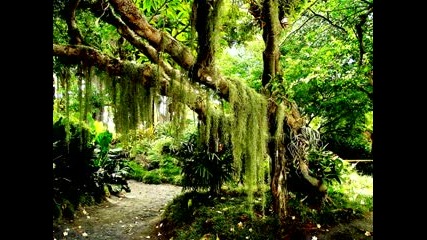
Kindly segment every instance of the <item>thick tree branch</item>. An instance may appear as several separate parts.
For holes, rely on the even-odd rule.
[[[120,18],[111,12],[103,16],[103,20],[116,27],[121,35],[148,57],[152,62],[157,63],[157,59],[159,51],[164,51],[170,55],[174,61],[184,69],[190,71],[193,67],[195,63],[195,58],[192,54],[189,48],[176,40],[166,33],[160,31],[149,24],[145,18],[136,7],[132,1],[128,0],[110,0],[111,4],[114,8],[114,12],[120,14]],[[229,98],[229,89],[228,82],[222,77],[218,75],[213,80],[213,76],[206,74],[193,80],[213,90],[218,92],[219,96],[226,100]],[[97,2],[94,4],[86,4],[85,7],[89,8],[95,15],[100,16],[104,13],[105,3]],[[173,70],[165,66],[163,62],[159,64],[171,75],[169,71]],[[145,43],[142,39],[148,40],[149,45]]]
[[[188,71],[195,62],[194,57],[189,49],[168,34],[160,31],[149,24],[145,17],[141,14],[139,10],[131,0],[111,0],[109,1],[114,8],[117,13],[119,13],[122,19],[136,34],[145,39],[153,46],[157,49],[163,50],[169,54],[175,62]]]
[[[166,74],[162,74],[160,80],[159,77],[158,70],[156,66],[149,64],[141,65],[132,63],[128,61],[121,60],[108,56],[93,48],[80,45],[61,45],[53,44],[53,55],[58,57],[75,59],[83,61],[109,73],[111,76],[121,76],[127,73],[126,72],[125,64],[131,64],[139,72],[141,73],[141,84],[146,85],[154,85],[154,82],[159,82],[160,90],[160,94],[166,96],[170,96],[169,87],[169,81],[170,77]],[[200,120],[204,121],[206,117],[206,110],[203,102],[199,101],[195,101],[193,102],[188,102],[184,103],[191,109],[197,113]],[[178,82],[174,82],[174,85],[181,84]],[[191,88],[188,84],[185,88]],[[191,90],[186,92],[191,94]],[[186,98],[189,99],[196,99],[195,97],[193,98]]]
[[[304,178],[305,179],[314,187],[316,187],[321,193],[325,193],[327,189],[326,185],[321,181],[318,179],[314,177],[309,174],[309,168],[307,164],[301,158],[299,161],[299,167],[302,174]]]
[[[81,44],[83,43],[83,39],[82,35],[77,26],[76,19],[76,15],[75,13],[78,6],[80,2],[80,0],[71,0],[64,13],[66,20],[66,21],[68,28],[68,33],[70,37],[70,44]]]

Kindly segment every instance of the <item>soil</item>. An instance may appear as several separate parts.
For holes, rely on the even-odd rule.
[[[127,181],[132,192],[122,194],[120,197],[114,196],[110,196],[107,201],[101,204],[80,209],[76,214],[75,219],[68,221],[64,220],[60,223],[56,222],[53,223],[53,239],[59,240],[66,239],[117,240],[155,239],[158,240],[164,239],[160,222],[162,213],[166,205],[182,192],[182,188],[178,186],[167,184],[146,184],[132,180]],[[373,215],[371,211],[363,219],[357,219],[348,223],[343,223],[333,227],[328,228],[322,227],[314,229],[308,234],[306,233],[304,239],[312,240],[346,240],[373,239]]]

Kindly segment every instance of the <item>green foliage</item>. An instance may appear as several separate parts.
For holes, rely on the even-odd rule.
[[[370,176],[359,175],[353,166],[346,162],[343,162],[341,171],[340,182],[336,181],[333,181],[328,184],[327,197],[321,208],[314,208],[307,204],[306,196],[293,192],[289,192],[288,210],[289,210],[289,218],[296,217],[291,221],[296,221],[302,223],[318,223],[322,225],[329,225],[346,222],[359,217],[368,212],[373,210],[373,178]]]
[[[341,172],[343,168],[343,160],[337,156],[337,155],[330,151],[325,151],[323,147],[319,149],[312,149],[308,152],[307,159],[309,163],[310,167],[311,173],[323,181],[329,184],[333,182],[334,180],[341,184],[341,180],[340,178],[342,173]]]
[[[262,214],[262,202],[260,198],[255,198],[255,214],[251,214],[246,202],[246,193],[239,188],[230,188],[214,198],[208,192],[185,192],[174,199],[166,208],[162,216],[164,235],[169,239],[199,239],[206,234],[217,236],[221,239],[258,239],[276,239],[277,234],[281,234],[277,219],[268,211],[266,215]],[[335,181],[328,185],[328,198],[321,208],[311,208],[306,201],[306,196],[288,192],[289,200],[287,206],[288,213],[287,222],[286,234],[291,235],[293,230],[292,225],[302,228],[319,224],[323,226],[329,226],[350,221],[361,216],[365,213],[373,210],[373,178],[359,175],[350,164],[344,162],[342,170],[341,184]],[[271,195],[267,194],[267,205],[271,205]]]
[[[243,44],[253,39],[259,31],[255,21],[253,21],[253,18],[248,11],[248,4],[244,4],[236,2],[230,1],[232,2],[224,2],[224,17],[223,24],[222,28],[224,32],[223,37],[227,44],[230,48],[234,46]]]
[[[87,128],[77,123],[70,123],[65,119],[61,118],[53,123],[53,200],[54,218],[72,218],[74,211],[81,203],[81,196],[92,196],[96,201],[100,201],[104,194],[95,185],[92,178],[96,170],[91,164],[94,147],[92,141],[94,137]],[[68,134],[66,125],[68,125],[69,132]]]
[[[177,197],[167,206],[163,215],[163,229],[167,231],[167,239],[173,238],[178,240],[191,239],[199,239],[203,236],[217,237],[222,240],[247,239],[274,239],[278,229],[278,222],[273,217],[263,217],[259,214],[255,215],[247,208],[246,201],[246,196],[232,193],[223,196],[211,197],[209,193],[187,192]],[[256,208],[260,209],[259,205],[260,201],[256,203]]]
[[[73,213],[80,205],[91,204],[99,202],[109,193],[119,193],[121,190],[130,191],[126,181],[128,171],[127,162],[119,159],[111,159],[109,156],[109,147],[112,137],[110,132],[102,132],[97,135],[94,134],[95,130],[88,127],[89,124],[85,124],[77,120],[68,119],[60,117],[53,125],[53,175],[54,179],[53,184],[54,193],[53,200],[54,217],[59,218],[65,217],[68,218],[73,218]],[[97,149],[97,143],[99,148],[101,149]]]
[[[94,174],[93,179],[96,186],[103,189],[107,189],[109,193],[116,194],[120,193],[123,190],[130,193],[130,189],[127,183],[127,178],[129,174],[130,169],[126,160],[110,158],[109,154],[110,150],[110,146],[113,138],[113,135],[107,130],[98,134],[95,139],[98,149],[97,157],[94,159],[92,164],[98,169]]]
[[[361,175],[359,174],[353,164],[345,163],[343,169],[344,173],[342,177],[342,184],[334,183],[331,184],[328,189],[328,194],[333,201],[333,207],[338,209],[347,208],[353,209],[357,213],[361,213],[369,211],[373,211],[373,176]]]
[[[147,173],[147,170],[142,167],[141,164],[138,163],[134,161],[129,161],[128,165],[129,169],[129,175],[128,177],[137,181],[143,182],[144,181],[144,177]]]
[[[233,160],[230,150],[224,149],[218,152],[211,152],[206,146],[201,143],[196,134],[190,137],[189,142],[183,142],[178,150],[174,152],[177,158],[181,159],[182,175],[183,175],[182,184],[184,189],[190,189],[194,191],[204,190],[208,190],[213,194],[218,194],[222,184],[232,179],[233,173],[233,168],[232,166]]]
[[[162,183],[161,177],[157,170],[153,170],[148,172],[144,175],[143,180],[144,183],[153,184],[158,184]]]
[[[371,158],[370,149],[370,142],[363,138],[363,134],[367,129],[371,129],[373,125],[365,123],[365,115],[372,110],[372,55],[372,4],[367,1],[332,1],[318,1],[310,5],[308,9],[292,24],[280,48],[282,54],[281,63],[283,67],[283,81],[276,81],[271,85],[282,98],[289,97],[296,101],[304,117],[310,121],[315,118],[322,120],[317,126],[322,135],[322,141],[328,144],[327,149],[345,158]],[[360,24],[364,41],[358,39],[357,28]],[[365,23],[361,20],[365,18]]]
[[[300,167],[301,161],[306,162],[309,167],[309,174],[314,177],[328,184],[334,181],[341,182],[340,177],[342,173],[343,165],[342,159],[332,152],[324,149],[326,147],[321,145],[319,132],[309,127],[303,127],[300,134],[294,135],[289,146],[290,153],[293,157],[293,164],[296,170],[296,174],[300,174]],[[291,174],[295,174],[293,171]]]
[[[99,148],[100,148],[100,152],[98,153],[98,157],[94,163],[94,165],[98,167],[104,165],[103,163],[108,159],[108,154],[110,147],[111,142],[113,137],[113,136],[108,130],[98,134],[95,139],[95,143],[98,144]]]
[[[222,54],[218,54],[218,58],[217,65],[221,68],[221,72],[226,76],[233,78],[237,78],[244,79],[250,87],[258,91],[261,89],[261,78],[263,69],[262,68],[263,65],[262,60],[262,52],[264,47],[262,43],[256,40],[252,40],[247,42],[246,44],[236,45],[230,47],[222,50]]]
[[[190,125],[185,129],[183,129],[181,137],[175,138],[171,136],[177,136],[174,130],[172,122],[166,122],[166,123],[155,125],[157,126],[143,129],[136,129],[129,138],[130,140],[128,143],[131,161],[130,162],[130,178],[147,183],[169,183],[179,185],[181,185],[181,168],[178,160],[172,153],[179,147],[180,141],[186,141],[189,137],[196,129],[194,126]]]
[[[147,20],[155,27],[163,31],[168,33],[179,41],[184,43],[191,48],[195,48],[195,37],[191,31],[191,7],[192,1],[186,0],[163,0],[159,1],[145,0],[137,0],[135,4],[140,7],[141,10],[144,15],[147,16]]]

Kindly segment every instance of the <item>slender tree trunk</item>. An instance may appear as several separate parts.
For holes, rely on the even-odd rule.
[[[271,159],[271,170],[270,174],[271,178],[270,187],[273,198],[273,209],[282,224],[284,220],[287,214],[286,209],[286,167],[285,146],[283,128],[278,127],[282,124],[277,121],[284,121],[277,118],[277,115],[280,108],[274,100],[274,97],[271,98],[270,89],[267,87],[272,79],[274,79],[280,71],[279,58],[278,39],[280,32],[278,0],[265,0],[262,7],[263,27],[263,38],[265,45],[265,49],[263,53],[263,57],[264,69],[262,77],[262,82],[266,95],[269,95],[271,100],[268,107],[268,122],[269,132],[271,137],[268,143],[268,153]],[[278,130],[283,132],[277,132]]]
[[[273,209],[274,212],[278,217],[282,224],[287,214],[286,209],[286,158],[284,153],[285,151],[283,133],[277,133],[278,128],[280,132],[278,119],[276,116],[278,112],[278,107],[276,103],[270,100],[268,110],[268,117],[269,131],[271,137],[268,143],[268,153],[270,157],[271,161],[271,170],[270,174],[271,178],[270,187],[272,195]]]

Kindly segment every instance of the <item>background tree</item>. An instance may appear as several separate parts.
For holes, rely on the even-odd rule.
[[[372,118],[373,71],[372,67],[373,55],[372,43],[373,37],[373,4],[369,1],[316,1],[302,12],[301,16],[290,29],[284,41],[281,45],[281,52],[286,57],[282,59],[282,63],[285,67],[284,76],[286,83],[277,85],[278,88],[287,89],[288,96],[296,101],[302,113],[313,127],[320,131],[323,142],[328,144],[327,149],[331,150],[346,159],[372,158],[371,150]]]

